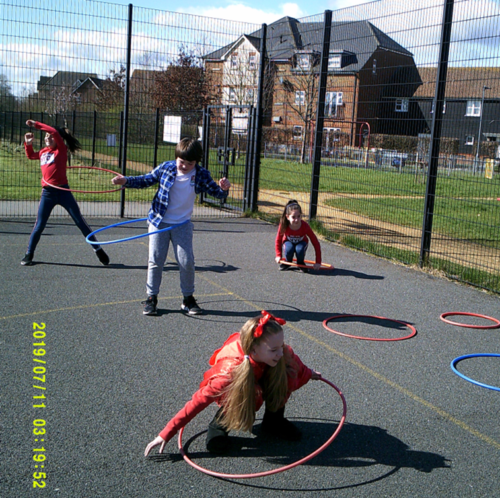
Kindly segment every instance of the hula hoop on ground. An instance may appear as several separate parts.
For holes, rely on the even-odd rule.
[[[444,322],[452,325],[469,328],[478,329],[494,329],[500,327],[500,320],[485,315],[466,312],[448,312],[440,315],[440,319]],[[495,322],[494,325],[483,325],[485,326],[477,325],[472,325],[461,323],[451,321],[446,319],[447,316],[456,316],[454,315],[467,316],[472,316],[481,318]]]
[[[329,381],[321,377],[320,380],[331,386],[340,396],[343,404],[343,414],[338,426],[334,433],[326,442],[313,452],[301,459],[288,465],[272,470],[248,474],[226,474],[213,471],[200,466],[190,460],[182,445],[182,436],[184,428],[180,430],[178,438],[178,444],[180,452],[186,462],[194,468],[204,473],[215,477],[233,479],[246,479],[267,476],[285,471],[302,464],[312,459],[328,447],[338,435],[345,421],[347,408],[345,399],[339,388]]]
[[[64,188],[59,186],[55,186],[44,180],[45,184],[49,186],[60,190],[79,193],[91,193],[95,194],[104,193],[109,193],[119,191],[124,189],[125,187],[123,186],[117,189],[98,191],[77,190]],[[111,170],[97,167],[81,166],[70,166],[66,169],[89,169],[102,171],[112,173],[116,175],[119,174],[115,171]]]
[[[313,261],[308,260],[304,260],[304,262],[309,264],[304,265],[298,264],[296,263],[296,259],[294,258],[293,262],[289,262],[285,260],[281,259],[279,263],[280,264],[284,264],[295,267],[304,268],[314,269],[313,265],[316,263]],[[325,263],[321,263],[321,267],[318,269],[323,270],[329,270],[334,269],[333,265]]]
[[[408,339],[416,335],[417,331],[413,326],[405,322],[393,319],[377,316],[367,315],[363,315],[346,314],[330,317],[323,321],[323,326],[329,331],[336,334],[343,336],[362,340],[381,341],[398,341]],[[373,318],[382,320],[386,320],[397,323],[401,324],[409,328],[412,332],[408,335],[403,337],[395,338],[379,338],[367,337],[352,335],[340,332],[329,328],[327,324],[329,321],[340,318],[346,318],[349,317],[354,317]]]
[[[468,377],[461,373],[457,370],[456,365],[459,361],[470,358],[481,357],[499,357],[500,359],[500,354],[488,354],[470,354],[455,358],[451,363],[451,367],[454,372],[459,376],[468,381],[478,386],[493,390],[500,391],[500,387],[493,386],[476,381]]]
[[[171,230],[187,223],[190,221],[189,219],[181,223],[162,229],[151,232],[147,232],[142,234],[121,239],[114,240],[110,241],[93,241],[89,240],[90,237],[98,233],[108,229],[127,224],[143,221],[147,221],[148,218],[142,218],[140,219],[130,220],[110,225],[96,230],[90,233],[86,238],[86,242],[92,245],[104,245],[111,244],[128,241],[152,235]]]

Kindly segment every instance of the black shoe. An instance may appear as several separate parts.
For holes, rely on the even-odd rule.
[[[221,413],[221,409],[220,408],[216,415],[209,425],[207,433],[206,443],[206,447],[209,452],[218,454],[227,452],[229,448],[231,443],[230,439],[228,435],[228,431],[221,425],[218,418]]]
[[[181,306],[181,309],[187,312],[188,314],[193,315],[197,315],[202,314],[202,310],[198,305],[194,297],[191,295],[192,296],[184,297],[183,302]]]
[[[110,263],[109,257],[108,256],[102,248],[99,248],[99,249],[95,251],[95,253],[101,263],[102,264],[106,266],[107,265]]]
[[[267,435],[288,441],[298,441],[301,439],[302,435],[301,431],[291,422],[284,417],[284,407],[275,412],[271,412],[266,407],[261,428],[262,432]]]
[[[308,268],[300,267],[299,266],[300,271],[304,273],[309,273],[309,269]]]
[[[283,264],[283,263],[279,265],[279,271],[286,271],[292,268],[291,267],[291,266],[287,264]]]
[[[33,264],[33,254],[26,253],[22,260],[21,261],[21,265],[26,266],[32,266]]]
[[[147,300],[142,302],[144,306],[143,314],[146,315],[157,315],[157,296],[153,295],[154,296],[148,296]]]

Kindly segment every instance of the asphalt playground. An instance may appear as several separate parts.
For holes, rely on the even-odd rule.
[[[0,495],[4,498],[45,497],[77,498],[244,497],[454,497],[500,497],[500,391],[472,384],[452,371],[450,361],[467,354],[500,354],[500,330],[459,327],[441,321],[442,312],[470,312],[500,319],[500,297],[429,274],[322,241],[323,260],[335,270],[279,272],[274,261],[275,226],[255,219],[201,219],[195,221],[196,297],[205,312],[202,316],[186,316],[181,310],[178,269],[171,258],[165,267],[157,317],[143,316],[141,302],[145,297],[148,238],[105,246],[112,264],[103,267],[70,219],[52,218],[43,234],[32,267],[20,266],[34,219],[1,219],[0,224],[2,309],[0,313],[1,395]],[[249,479],[230,479],[208,476],[184,462],[175,439],[167,444],[164,455],[143,456],[144,449],[197,388],[212,352],[245,322],[265,309],[287,320],[284,337],[303,361],[340,389],[347,403],[346,421],[330,447],[302,465],[274,475]],[[285,413],[304,432],[301,443],[277,442],[259,435],[260,411],[252,434],[234,434],[230,453],[216,458],[205,451],[203,432],[216,411],[215,404],[203,412],[185,428],[184,444],[193,463],[225,475],[262,472],[291,464],[315,451],[335,432],[342,417],[342,397],[326,383],[313,380],[292,396]],[[500,387],[500,357],[477,356],[457,363],[461,373],[484,384]],[[333,333],[322,326],[325,319],[340,315],[362,315],[331,320],[328,327],[344,334],[389,340],[364,340]],[[479,317],[449,317],[471,325],[487,326],[494,323]],[[139,234],[145,227],[128,225],[120,228],[119,237]],[[89,220],[94,230],[121,220],[110,218]],[[412,325],[417,334],[404,340],[393,340],[410,335],[411,329],[400,322]]]

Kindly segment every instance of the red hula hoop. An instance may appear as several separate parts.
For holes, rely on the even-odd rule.
[[[281,259],[279,263],[284,264],[295,267],[299,267],[305,268],[314,269],[313,265],[316,263],[313,261],[308,260],[304,260],[307,265],[302,265],[295,263],[296,259],[294,258],[293,262],[289,262],[285,260]],[[318,269],[323,270],[327,270],[334,269],[333,265],[325,263],[321,263],[321,267]]]
[[[485,315],[466,312],[448,312],[440,315],[440,319],[444,322],[452,325],[469,328],[478,329],[494,329],[500,327],[500,320]],[[454,315],[466,316],[470,316],[479,317],[488,320],[493,321],[495,325],[487,325],[483,326],[479,325],[472,325],[461,323],[451,321],[446,319],[447,316],[456,316]]]
[[[346,314],[330,317],[323,321],[323,326],[329,331],[336,334],[343,336],[362,340],[379,341],[398,341],[408,339],[416,335],[417,331],[413,326],[405,322],[393,319],[377,316],[367,315],[363,315]],[[330,320],[341,318],[345,318],[347,317],[355,317],[374,318],[382,320],[386,320],[401,324],[409,328],[412,332],[408,335],[403,337],[395,338],[379,338],[367,337],[352,335],[340,332],[329,328],[327,324]]]
[[[332,436],[322,445],[318,449],[301,459],[288,465],[272,470],[249,474],[226,474],[213,471],[200,466],[191,461],[184,450],[182,444],[182,436],[184,428],[180,430],[178,438],[178,444],[180,452],[186,462],[194,468],[208,475],[216,477],[232,479],[245,479],[268,476],[270,475],[279,473],[300,465],[310,460],[326,449],[338,435],[345,421],[347,408],[346,402],[344,396],[338,387],[329,381],[321,377],[320,380],[331,386],[340,395],[343,405],[343,414],[338,426]]]
[[[96,194],[101,193],[107,193],[119,191],[124,189],[123,186],[117,189],[108,190],[100,191],[96,191],[76,190],[64,188],[50,184],[50,183],[44,180],[44,183],[48,186],[59,189],[65,191],[80,193],[92,193]],[[81,166],[70,166],[66,169],[89,169],[102,171],[112,173],[116,175],[120,174],[115,171],[107,169],[97,167]]]

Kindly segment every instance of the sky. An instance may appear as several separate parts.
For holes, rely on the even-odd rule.
[[[320,14],[327,10],[338,10],[369,2],[367,0],[301,0],[297,2],[272,2],[268,0],[236,1],[218,0],[187,0],[183,2],[168,0],[133,0],[129,1],[119,0],[107,0],[107,3],[126,5],[132,3],[135,7],[139,7],[204,16],[208,17],[253,23],[270,23],[285,16],[300,18]]]

